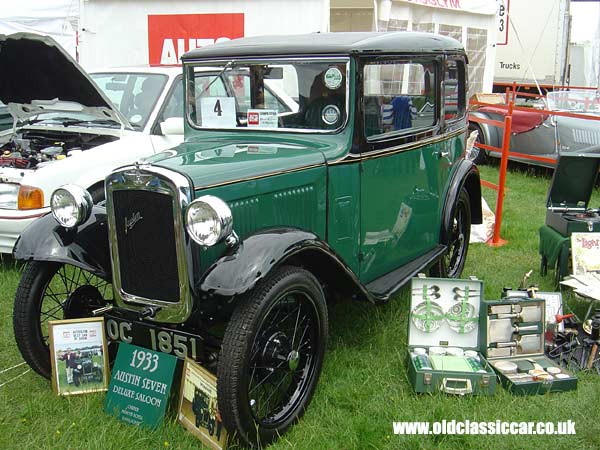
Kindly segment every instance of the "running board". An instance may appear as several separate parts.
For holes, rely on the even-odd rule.
[[[376,302],[386,302],[392,296],[405,284],[412,278],[419,273],[427,269],[442,256],[447,250],[446,245],[438,245],[438,246],[409,263],[370,282],[365,286]]]

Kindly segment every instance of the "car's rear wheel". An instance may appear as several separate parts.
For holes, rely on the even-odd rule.
[[[15,295],[13,318],[13,326],[16,343],[24,359],[34,371],[47,378],[51,377],[51,370],[48,340],[48,321],[91,316],[93,310],[103,306],[113,298],[112,287],[110,283],[80,268],[59,263],[42,261],[31,261],[25,268]]]
[[[227,430],[244,443],[254,446],[264,446],[282,434],[303,414],[313,395],[320,373],[326,345],[328,327],[327,310],[323,292],[319,283],[311,273],[301,268],[288,266],[278,269],[248,295],[244,302],[235,310],[226,330],[219,358],[217,383],[220,415]]]
[[[448,248],[445,254],[432,268],[432,275],[441,277],[458,278],[462,273],[466,260],[470,236],[471,220],[470,198],[468,193],[463,187],[455,203],[452,208],[450,223],[448,225]]]

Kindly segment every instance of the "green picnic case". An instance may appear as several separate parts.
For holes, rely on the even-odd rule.
[[[482,282],[474,278],[466,280],[434,278],[428,278],[421,274],[412,280],[411,285],[412,289],[410,305],[407,361],[409,382],[417,393],[428,393],[441,392],[460,395],[493,395],[496,388],[497,378],[493,370],[480,352],[479,329],[479,307],[483,290]],[[479,371],[475,371],[473,367],[458,358],[446,355],[442,359],[428,353],[427,358],[432,365],[431,369],[422,368],[415,358],[415,349],[424,349],[429,353],[433,347],[441,348],[441,351],[457,349],[476,351],[479,359]],[[437,296],[427,294],[434,293],[435,287]],[[448,321],[449,316],[453,321]]]
[[[482,346],[483,353],[498,375],[503,387],[514,394],[523,395],[531,395],[574,390],[577,386],[577,378],[568,371],[556,364],[544,354],[546,325],[545,302],[544,298],[529,298],[525,292],[522,297],[510,297],[499,300],[483,300],[481,308],[480,335],[483,339]],[[529,374],[538,366],[545,371],[552,367],[554,371],[560,371],[560,378],[554,374],[549,378],[540,373],[536,376]],[[505,373],[508,368],[507,362],[517,365],[516,373]]]

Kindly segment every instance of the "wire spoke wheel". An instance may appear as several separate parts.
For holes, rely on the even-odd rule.
[[[249,403],[256,421],[266,426],[285,420],[287,416],[295,410],[295,404],[302,396],[302,392],[315,367],[315,343],[318,320],[314,309],[301,292],[291,292],[278,299],[265,317],[261,327],[253,343],[252,354],[248,369],[248,390]]]
[[[432,275],[441,277],[456,278],[460,276],[464,267],[466,260],[470,236],[471,220],[471,213],[469,195],[463,187],[453,207],[452,214],[447,231],[448,235],[447,252],[432,269]]]
[[[32,261],[26,266],[16,293],[13,317],[13,323],[15,338],[22,356],[33,369],[43,376],[50,378],[50,363],[48,343],[48,321],[92,316],[92,311],[113,301],[113,292],[111,283],[89,272],[74,266],[51,262]]]
[[[465,236],[466,232],[465,228],[466,224],[463,216],[465,215],[464,205],[458,203],[453,220],[452,228],[450,236],[450,241],[449,250],[446,256],[446,263],[449,273],[456,273],[466,248]]]
[[[227,429],[245,443],[254,446],[266,445],[281,434],[302,415],[313,395],[321,368],[325,349],[327,332],[327,311],[321,286],[311,273],[297,267],[283,267],[272,274],[235,310],[225,333],[218,364],[218,390],[220,414]]]
[[[87,271],[77,267],[68,265],[61,265],[52,278],[48,282],[43,292],[40,304],[39,325],[43,340],[47,344],[48,334],[48,321],[91,316],[93,310],[102,307],[108,302],[112,302],[113,298],[112,284]]]

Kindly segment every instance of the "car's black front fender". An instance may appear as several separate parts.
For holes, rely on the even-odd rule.
[[[348,266],[337,256],[333,250],[314,233],[294,228],[276,228],[261,231],[246,238],[236,247],[232,248],[223,256],[210,266],[200,282],[200,290],[224,296],[233,296],[240,295],[250,290],[276,267],[287,262],[305,267],[324,283],[337,285],[341,288],[361,293],[372,300],[371,296]]]
[[[16,259],[28,261],[34,260],[41,261],[50,261],[73,265],[93,273],[104,279],[110,279],[111,275],[110,253],[108,239],[108,231],[105,208],[100,206],[94,206],[89,219],[78,227],[68,230],[60,226],[51,214],[41,217],[29,225],[21,234],[14,247],[13,254]]]

